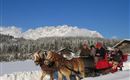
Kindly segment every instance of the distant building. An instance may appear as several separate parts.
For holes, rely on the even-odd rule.
[[[112,47],[116,48],[120,48],[123,52],[124,53],[129,53],[130,55],[130,39],[125,39],[121,41],[114,46]]]

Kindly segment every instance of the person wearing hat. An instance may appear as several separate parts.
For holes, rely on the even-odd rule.
[[[91,52],[87,44],[83,44],[80,50],[80,57],[86,57],[90,56],[90,52]]]
[[[80,49],[80,56],[83,61],[84,61],[85,69],[85,74],[88,76],[90,76],[94,74],[94,71],[90,69],[96,68],[95,67],[94,61],[94,57],[92,56],[91,55],[91,51],[89,47],[88,48],[88,44],[85,43],[85,45],[84,43]]]
[[[115,63],[116,61],[118,64],[118,68],[119,66],[120,70],[122,70],[123,64],[123,53],[119,48],[115,48],[114,50],[114,54],[111,55]]]
[[[95,63],[96,63],[100,60],[104,59],[105,57],[106,51],[103,47],[102,43],[101,42],[97,42],[96,45],[96,50],[95,59]]]
[[[91,51],[90,55],[94,57],[95,57],[96,49],[94,45],[91,45],[90,48]]]

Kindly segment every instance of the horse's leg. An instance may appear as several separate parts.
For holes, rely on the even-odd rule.
[[[67,80],[70,80],[70,76],[68,74],[66,77]]]
[[[67,69],[66,68],[66,72],[65,70],[63,74],[65,75],[65,76],[67,80],[70,80],[71,71]]]
[[[77,71],[79,71],[79,66],[80,66],[79,62],[71,64],[73,65],[74,72],[75,71],[79,72]],[[78,76],[75,76],[76,80],[80,80]],[[76,74],[78,75],[80,74]]]
[[[83,78],[85,77],[85,66],[83,60],[80,59],[78,62],[79,70],[80,73]]]
[[[62,80],[63,78],[62,74],[59,70],[58,72],[58,80]]]
[[[81,61],[81,62],[77,60],[77,63],[73,63],[74,71],[80,72],[79,73],[77,73],[76,77],[75,76],[76,80],[80,80],[80,77],[82,77],[83,78],[84,77],[84,67]],[[79,76],[81,76],[79,77]]]
[[[54,74],[52,72],[50,75],[50,80],[54,80]]]
[[[40,80],[44,80],[42,79],[44,78],[46,74],[43,70]]]
[[[67,80],[70,80],[71,71],[66,68],[67,67],[62,67],[60,70],[61,73],[63,73],[61,74],[65,76]]]

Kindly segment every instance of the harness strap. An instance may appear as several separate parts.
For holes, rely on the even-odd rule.
[[[59,68],[63,66],[74,73],[74,75],[76,75],[80,80],[84,78],[80,76],[79,71],[75,71],[75,70],[71,68],[69,68],[73,66],[68,67],[68,66],[64,64],[60,64],[58,67],[58,69],[61,69]],[[61,61],[62,61],[62,60],[61,59]]]
[[[87,58],[91,56],[89,56],[79,56],[82,58]]]
[[[75,76],[76,74],[77,78],[78,76],[80,80],[84,78],[80,76],[78,71],[75,71],[75,70],[68,67],[69,66],[64,65],[65,67],[74,73]]]

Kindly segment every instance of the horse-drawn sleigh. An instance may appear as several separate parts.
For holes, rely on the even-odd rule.
[[[42,70],[42,73],[41,80],[43,80],[44,76],[47,74],[51,75],[50,76],[50,80],[54,80],[54,72],[58,72],[58,80],[63,80],[63,76],[65,76],[67,80],[80,80],[85,77],[90,76],[97,76],[101,74],[106,74],[108,73],[117,71],[117,68],[118,64],[112,61],[104,60],[106,59],[98,61],[95,65],[95,63],[94,58],[92,56],[86,57],[75,57],[71,59],[68,60],[67,58],[63,57],[64,56],[56,52],[52,51],[40,52],[42,51],[38,51],[33,54],[34,60],[34,61],[37,65],[39,64]]]

